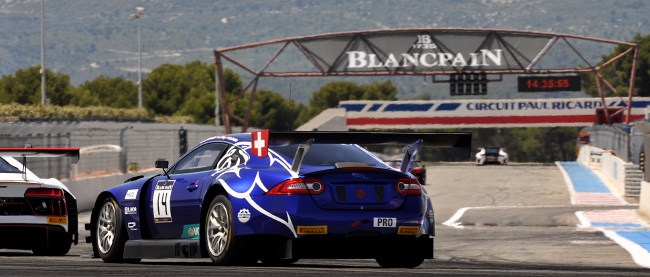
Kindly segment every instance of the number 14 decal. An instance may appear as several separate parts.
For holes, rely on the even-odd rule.
[[[154,221],[157,223],[161,223],[172,222],[171,208],[171,204],[170,202],[172,189],[176,180],[159,180],[155,186],[152,199],[153,205]]]

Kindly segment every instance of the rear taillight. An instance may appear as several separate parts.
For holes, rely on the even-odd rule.
[[[35,215],[48,215],[63,216],[67,215],[67,206],[63,196],[63,192],[61,189],[51,188],[28,188],[23,195]]]
[[[313,178],[294,178],[282,182],[271,189],[265,194],[270,195],[297,195],[316,194],[320,194],[324,192],[324,187],[323,182],[317,179]]]
[[[399,194],[404,195],[421,195],[422,193],[421,187],[419,183],[416,179],[404,178],[400,179],[396,182],[396,189]]]
[[[24,194],[26,198],[42,197],[49,198],[58,198],[62,199],[63,198],[63,194],[61,189],[49,188],[28,188]]]

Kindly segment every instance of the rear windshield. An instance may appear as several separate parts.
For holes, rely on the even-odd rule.
[[[302,164],[313,166],[333,166],[338,162],[359,162],[367,164],[369,166],[376,166],[377,161],[367,154],[367,153],[353,145],[343,144],[313,144],[305,156]],[[272,150],[290,159],[293,159],[298,148],[297,144],[278,147],[271,147]]]
[[[486,147],[485,153],[488,154],[499,154],[499,152],[500,148],[496,147],[488,147],[487,149]]]
[[[0,173],[21,173],[22,171],[11,165],[5,160],[2,158],[0,158]]]

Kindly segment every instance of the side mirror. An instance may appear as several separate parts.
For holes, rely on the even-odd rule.
[[[169,167],[169,162],[165,160],[159,160],[155,161],[155,168],[160,168],[165,169]]]

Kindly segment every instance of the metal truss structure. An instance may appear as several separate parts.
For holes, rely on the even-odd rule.
[[[243,133],[247,130],[254,99],[259,79],[265,77],[317,77],[340,76],[431,76],[434,81],[437,75],[448,75],[461,73],[474,74],[543,74],[594,74],[598,91],[604,107],[603,83],[609,89],[616,93],[615,87],[600,74],[602,69],[627,56],[632,54],[632,63],[627,100],[623,99],[628,107],[612,111],[605,107],[604,112],[608,124],[611,118],[625,112],[627,123],[629,123],[638,50],[637,44],[633,43],[567,34],[514,30],[486,29],[435,28],[433,29],[390,29],[332,33],[308,36],[286,38],[217,49],[213,51],[214,55],[217,84],[217,106],[215,113],[217,121],[221,108],[223,124],[227,133],[231,132],[231,118],[242,124]],[[570,41],[588,41],[616,46],[629,47],[625,51],[599,65],[590,63]],[[223,63],[224,59],[255,76],[240,92],[235,99],[228,104],[223,76]],[[266,69],[292,44],[313,66],[314,70],[308,71],[273,72]],[[537,64],[558,42],[564,42],[584,65],[580,64],[566,68],[543,68]],[[231,52],[259,47],[278,44],[279,48],[260,70],[254,70],[243,63],[231,57]],[[247,113],[243,119],[230,111],[234,104],[252,87]],[[428,55],[430,59],[438,59],[433,67],[431,61],[420,60],[420,66],[417,59]],[[488,64],[489,58],[496,62],[496,55],[505,62],[494,65]],[[356,60],[350,61],[350,52],[359,54]],[[390,51],[404,52],[396,58]],[[468,58],[454,56],[469,52]],[[372,59],[363,60],[359,57],[367,57]]]

